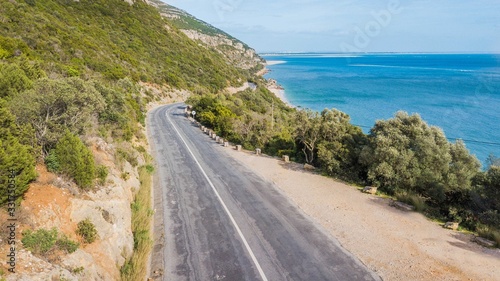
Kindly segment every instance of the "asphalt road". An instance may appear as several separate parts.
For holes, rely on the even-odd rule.
[[[154,199],[156,208],[155,219],[155,238],[151,266],[152,275],[161,275],[160,279],[172,281],[183,280],[205,281],[210,280],[302,280],[306,281],[333,280],[379,280],[381,279],[339,245],[337,241],[307,217],[272,184],[220,151],[227,149],[216,143],[184,116],[184,104],[174,104],[157,108],[148,114],[148,133],[157,167]]]

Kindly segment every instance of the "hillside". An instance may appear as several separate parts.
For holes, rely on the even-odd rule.
[[[16,219],[15,240],[16,265],[4,264],[0,270],[0,279],[15,280],[54,279],[83,280],[142,280],[146,273],[146,262],[152,236],[148,228],[152,214],[149,191],[151,174],[154,168],[144,131],[145,113],[149,103],[183,101],[191,94],[219,93],[228,87],[239,87],[252,76],[248,68],[239,68],[229,63],[227,56],[187,37],[170,19],[161,16],[158,9],[142,1],[102,0],[93,1],[37,0],[0,0],[0,121],[0,203],[6,207],[0,213],[2,226],[7,226],[9,216]],[[0,236],[0,252],[5,257],[10,250],[7,228],[3,227]],[[7,187],[12,178],[16,189]]]
[[[200,46],[185,36],[169,21],[163,19],[155,8],[139,0],[132,5],[122,1],[55,1],[3,1],[0,10],[1,19],[3,23],[0,30],[4,52],[3,58],[12,58],[15,48],[21,50],[27,57],[42,60],[44,69],[54,77],[67,77],[71,76],[90,77],[101,76],[106,79],[113,80],[129,77],[134,81],[163,83],[182,88],[192,88],[199,86],[215,91],[230,85],[236,85],[238,78],[242,78],[242,73],[225,62],[223,56]]]
[[[149,0],[151,4],[159,8],[163,17],[169,19],[172,24],[192,39],[202,43],[205,46],[216,51],[220,54],[231,64],[243,69],[247,69],[255,72],[263,68],[264,60],[258,56],[254,50],[246,44],[223,31],[193,16],[182,10],[167,4],[159,0]]]

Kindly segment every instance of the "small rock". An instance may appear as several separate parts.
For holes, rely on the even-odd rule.
[[[376,194],[377,191],[377,187],[370,186],[366,186],[363,190],[364,193],[375,194]]]
[[[283,155],[282,158],[284,162],[288,163],[290,160],[289,161],[289,156],[287,155]]]
[[[307,170],[312,170],[310,171],[315,170],[315,167],[309,164],[304,164],[304,169]]]
[[[444,224],[444,228],[455,230],[457,230],[459,225],[459,223],[457,222],[447,222]]]

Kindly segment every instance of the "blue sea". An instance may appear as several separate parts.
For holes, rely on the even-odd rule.
[[[490,152],[500,158],[500,55],[485,54],[386,54],[377,53],[358,55],[334,54],[284,54],[262,55],[267,61],[277,63],[266,67],[271,71],[264,77],[276,79],[285,89],[285,98],[295,106],[320,111],[326,108],[336,108],[350,115],[353,124],[360,125],[367,134],[377,119],[389,119],[399,110],[419,114],[429,124],[441,127],[450,140],[463,139],[467,147],[484,164]]]

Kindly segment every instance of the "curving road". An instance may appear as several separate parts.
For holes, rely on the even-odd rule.
[[[243,280],[301,280],[308,281],[331,280],[381,280],[377,276],[341,247],[338,242],[310,220],[273,185],[223,153],[223,147],[212,140],[184,116],[184,104],[173,104],[154,109],[148,115],[148,134],[157,166],[155,185],[155,241],[151,264],[151,274],[157,280],[195,280],[199,281],[216,280],[238,281]]]

